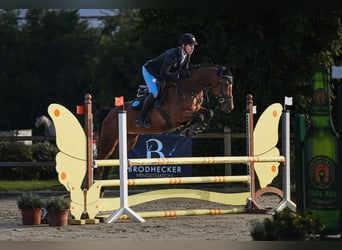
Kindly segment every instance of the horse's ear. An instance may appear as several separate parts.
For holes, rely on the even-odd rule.
[[[231,79],[233,76],[231,72],[230,69],[225,68],[224,73],[222,74],[229,76]]]
[[[227,69],[223,66],[219,66],[219,68],[217,70],[217,74],[221,77],[224,73],[226,70]]]
[[[230,70],[223,66],[219,67],[218,71],[218,75],[222,78],[228,79],[231,84],[233,84],[233,77],[230,71]]]

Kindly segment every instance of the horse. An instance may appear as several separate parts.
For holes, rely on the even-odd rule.
[[[210,64],[191,65],[188,69],[191,75],[186,78],[168,82],[164,84],[164,89],[151,108],[148,115],[150,119],[151,124],[149,128],[141,127],[136,126],[136,120],[139,114],[139,110],[135,107],[136,103],[141,96],[137,94],[138,98],[124,103],[127,116],[127,150],[132,149],[137,142],[139,135],[146,134],[165,134],[179,131],[180,135],[185,136],[191,136],[203,131],[208,125],[214,114],[213,110],[203,107],[204,98],[209,92],[215,97],[223,112],[228,113],[234,109],[233,94],[233,78],[229,70],[222,66]],[[118,145],[118,113],[123,107],[102,107],[97,113],[97,117],[99,124],[99,141],[98,146],[97,159],[117,159],[119,154]],[[107,179],[110,168],[94,168],[94,179]],[[143,91],[140,86],[138,93],[144,92],[147,96],[147,90]],[[162,85],[162,81],[158,84]]]
[[[35,127],[38,128],[42,126],[44,126],[44,136],[56,136],[55,129],[53,122],[48,117],[44,115],[41,115],[37,117],[34,124],[35,124]]]

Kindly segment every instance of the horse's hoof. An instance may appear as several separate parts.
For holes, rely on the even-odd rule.
[[[185,129],[179,132],[180,137],[181,136],[187,136],[189,132],[189,129]]]
[[[204,131],[204,129],[200,127],[193,130],[197,133],[199,133]]]
[[[149,116],[145,118],[144,123],[144,127],[146,128],[150,128],[151,124],[151,120]]]
[[[188,136],[194,136],[195,134],[195,132],[193,131],[189,131]]]

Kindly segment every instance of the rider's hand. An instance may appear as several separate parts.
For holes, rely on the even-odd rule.
[[[179,79],[181,79],[189,77],[191,74],[192,73],[188,70],[183,70],[185,71],[180,71],[179,74]]]

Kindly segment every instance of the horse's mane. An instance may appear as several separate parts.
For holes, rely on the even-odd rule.
[[[189,69],[192,70],[190,69],[195,69],[203,67],[224,67],[221,65],[210,63],[205,63],[203,64],[193,64],[189,65]]]
[[[213,67],[218,68],[219,71],[217,72],[221,75],[222,74],[232,76],[232,75],[229,69],[228,69],[224,66],[217,64],[209,63],[205,63],[203,64],[191,64],[188,69],[189,70],[196,70],[203,67]]]

